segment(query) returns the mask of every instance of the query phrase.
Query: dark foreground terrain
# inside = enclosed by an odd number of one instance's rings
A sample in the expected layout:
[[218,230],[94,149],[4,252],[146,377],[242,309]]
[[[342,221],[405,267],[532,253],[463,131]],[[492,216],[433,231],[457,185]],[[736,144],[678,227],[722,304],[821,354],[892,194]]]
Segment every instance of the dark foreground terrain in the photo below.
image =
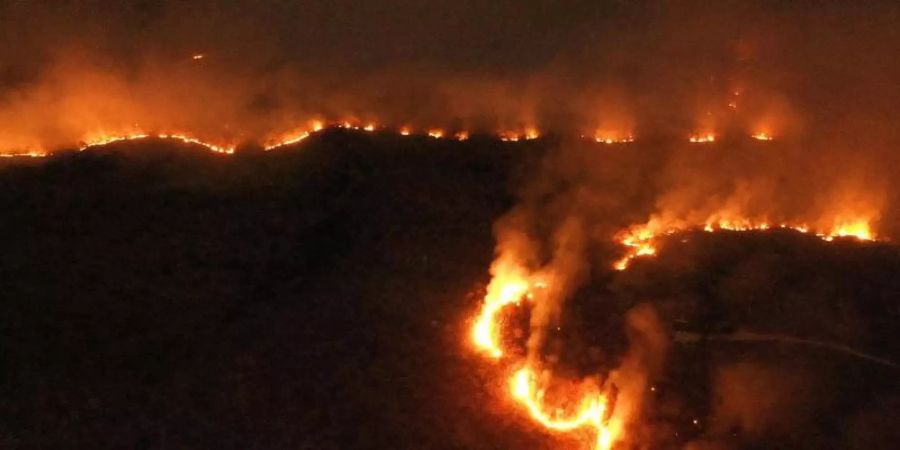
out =
[[[247,152],[224,158],[174,144],[149,141],[60,156],[37,165],[0,167],[0,448],[169,449],[494,449],[573,448],[574,442],[542,434],[505,402],[498,375],[466,346],[467,321],[478,306],[493,251],[492,223],[511,207],[521,162],[532,159],[546,143],[506,145],[486,140],[461,143],[332,132],[296,148],[266,154]],[[683,343],[674,344],[654,422],[669,424],[665,446],[705,448],[704,433],[756,434],[754,447],[736,437],[731,444],[749,448],[895,448],[900,407],[900,371],[849,356],[768,343],[697,341],[690,336],[726,334],[745,326],[774,334],[786,332],[854,345],[885,358],[900,358],[897,338],[900,255],[891,246],[838,243],[828,246],[817,239],[776,233],[771,236],[699,236],[683,244],[699,263],[685,267],[660,256],[582,293],[571,304],[585,343],[622,342],[621,315],[637,302],[655,302]],[[795,406],[784,397],[804,401],[798,417],[781,421],[780,412]],[[710,387],[723,377],[747,388],[733,393]],[[593,306],[596,298],[611,299],[604,307]],[[760,415],[741,413],[745,402]],[[788,425],[770,427],[768,416]]]

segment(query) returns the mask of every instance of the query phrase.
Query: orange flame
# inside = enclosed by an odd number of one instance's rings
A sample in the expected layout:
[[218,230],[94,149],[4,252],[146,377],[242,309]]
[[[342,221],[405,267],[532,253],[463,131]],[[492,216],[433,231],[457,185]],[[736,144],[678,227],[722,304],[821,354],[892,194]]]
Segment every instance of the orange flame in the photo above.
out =
[[716,140],[716,136],[714,133],[708,132],[709,133],[697,134],[690,136],[689,141],[692,143],[711,143]]
[[532,418],[548,429],[563,432],[589,427],[596,431],[596,440],[594,448],[598,450],[605,450],[611,448],[614,439],[611,430],[606,423],[607,399],[605,395],[599,392],[592,392],[582,395],[575,412],[567,417],[564,412],[557,408],[553,414],[546,413],[542,404],[545,396],[545,390],[539,387],[534,372],[527,368],[522,368],[513,375],[510,382],[512,396],[526,408]]
[[141,140],[151,138],[174,140],[184,143],[198,145],[212,152],[222,154],[230,154],[234,153],[234,146],[223,146],[204,141],[185,134],[177,133],[164,133],[152,134],[140,132],[136,132],[131,134],[115,135],[101,134],[88,137],[83,140],[79,150],[83,151],[94,147],[106,145],[117,142]]
[[17,158],[21,157],[36,158],[40,158],[48,156],[48,153],[41,151],[33,150],[35,151],[31,151],[12,153],[0,153],[0,158]]
[[617,234],[615,240],[626,248],[625,254],[612,265],[617,270],[625,270],[635,258],[657,254],[656,243],[659,238],[679,232],[701,229],[707,232],[713,232],[721,230],[730,231],[762,231],[774,228],[787,229],[806,234],[812,234],[826,241],[832,241],[836,238],[853,238],[864,241],[871,241],[876,239],[876,235],[872,230],[868,219],[838,220],[830,229],[813,229],[808,225],[800,223],[781,223],[774,225],[764,220],[756,221],[745,218],[722,218],[716,219],[710,218],[701,225],[693,225],[681,222],[675,222],[663,225],[656,220],[652,220],[645,224],[633,226]]
[[[560,432],[572,431],[578,429],[593,429],[597,438],[593,446],[596,450],[608,450],[613,445],[615,436],[607,422],[607,396],[594,384],[586,383],[579,389],[568,393],[567,405],[574,405],[574,408],[553,408],[551,413],[547,412],[546,388],[541,386],[535,370],[527,366],[523,366],[514,373],[509,381],[510,396],[527,410],[531,418],[549,430]],[[504,353],[498,340],[500,332],[498,322],[498,314],[505,307],[511,305],[519,305],[523,299],[534,299],[530,286],[537,288],[545,287],[541,282],[530,283],[524,271],[514,266],[505,265],[498,268],[490,284],[481,309],[474,323],[471,336],[475,347],[494,359],[500,359]]]
[[634,142],[634,137],[631,133],[625,134],[621,134],[617,132],[605,130],[597,130],[594,134],[593,140],[598,143],[608,144],[620,144]]

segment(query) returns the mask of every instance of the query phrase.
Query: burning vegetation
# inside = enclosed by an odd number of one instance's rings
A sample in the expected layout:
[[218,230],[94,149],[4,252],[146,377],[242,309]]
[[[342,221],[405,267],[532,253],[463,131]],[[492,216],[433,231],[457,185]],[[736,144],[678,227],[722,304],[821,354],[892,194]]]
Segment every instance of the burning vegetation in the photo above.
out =
[[[144,328],[169,330],[146,347],[178,349],[185,331],[204,330],[204,345],[241,342],[247,328],[269,340],[235,345],[235,353],[196,347],[234,377],[220,383],[263,419],[239,408],[194,427],[214,437],[246,426],[243,447],[344,449],[370,446],[364,437],[351,443],[347,429],[377,435],[383,448],[402,434],[383,432],[395,424],[443,423],[441,401],[468,413],[525,419],[541,438],[563,436],[590,450],[668,449],[884,447],[885,412],[897,409],[896,289],[893,241],[900,236],[899,134],[893,120],[900,115],[899,6],[887,2],[870,4],[577,2],[562,9],[557,4],[438,1],[423,5],[379,0],[337,10],[333,2],[162,2],[78,0],[59,6],[0,0],[0,142],[0,198],[10,213],[1,281],[17,299],[3,328],[34,347],[0,342],[19,368],[50,347],[52,371],[75,365],[52,337],[102,343]],[[90,405],[42,422],[43,390],[64,380],[17,372],[7,394],[35,407],[25,415],[39,442],[48,429],[105,414],[90,367],[78,379],[92,388],[61,396],[60,404]],[[455,384],[423,382],[418,371],[480,377],[466,392],[502,385],[502,398],[462,405]],[[285,395],[281,408],[314,425],[278,443],[253,439],[287,423],[266,414]],[[491,431],[459,424],[460,448],[530,447],[499,437],[482,446],[483,435],[524,432],[520,426]],[[28,284],[42,284],[45,266],[66,276],[44,295],[62,325],[42,323],[40,303],[31,304]],[[431,318],[405,301],[436,295],[423,274],[444,281],[453,303]],[[380,335],[445,328],[446,316],[465,324],[464,338],[381,340]],[[321,371],[346,375],[341,384],[307,375],[306,365],[330,359],[332,346],[358,359]],[[93,314],[84,328],[100,327],[107,334],[81,335],[79,307],[58,300],[84,283]],[[490,277],[473,318],[459,313],[459,297],[487,266]],[[115,311],[125,297],[157,299],[134,328],[129,310],[108,326],[102,312]],[[142,376],[150,383],[163,378],[172,397],[195,395],[175,365]],[[169,427],[158,427],[152,439],[123,439],[119,448],[167,446]],[[874,381],[865,396],[830,392],[855,377]],[[211,298],[213,307],[195,306],[183,322],[172,300]],[[306,353],[282,375],[286,335]],[[201,149],[205,154],[184,167],[162,149]],[[424,359],[431,365],[379,360],[382,347]],[[392,263],[426,286],[405,296],[405,278],[393,280]],[[79,272],[105,250],[121,252],[95,272]],[[173,446],[219,448],[235,444],[182,438]],[[479,357],[472,366],[448,349],[461,341]],[[447,447],[424,431],[410,448]],[[18,432],[0,428],[0,447],[20,444]],[[131,235],[106,228],[122,209]],[[156,271],[118,272],[129,257]],[[323,438],[333,414],[352,424]],[[93,283],[107,271],[121,276],[114,288]],[[118,153],[123,147],[147,150],[147,162]],[[57,264],[41,258],[85,251],[86,255]],[[781,369],[768,345],[797,360]],[[492,261],[470,248],[490,247],[490,222],[495,245]],[[297,309],[283,306],[312,292],[319,296]],[[176,256],[154,260],[158,239]],[[254,358],[260,348],[269,353],[270,374]],[[176,236],[156,229],[155,207]],[[179,295],[154,294],[172,278]],[[241,304],[243,298],[279,300],[264,306]],[[255,397],[260,384],[288,387]],[[177,416],[180,409],[169,405],[152,414]],[[351,302],[357,297],[382,299],[386,305]],[[203,321],[221,318],[225,335]],[[316,404],[337,405],[334,410],[310,412]],[[292,385],[291,376],[309,376],[304,386]],[[823,428],[838,443],[816,440]],[[97,355],[122,355],[125,349],[103,349]],[[886,371],[861,375],[860,364]],[[184,416],[209,418],[200,407]],[[797,290],[782,271],[803,281]],[[285,320],[272,332],[265,321]],[[204,391],[204,402],[222,400]]]

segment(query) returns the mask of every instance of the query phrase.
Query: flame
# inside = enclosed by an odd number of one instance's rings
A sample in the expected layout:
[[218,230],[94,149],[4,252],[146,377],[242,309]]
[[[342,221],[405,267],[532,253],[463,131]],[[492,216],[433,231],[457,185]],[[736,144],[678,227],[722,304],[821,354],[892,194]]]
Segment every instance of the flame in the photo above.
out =
[[21,157],[36,158],[40,158],[48,156],[48,153],[42,151],[35,150],[31,151],[22,152],[14,153],[0,153],[0,158],[16,158]]
[[832,241],[836,238],[853,238],[864,241],[872,241],[876,239],[876,235],[872,230],[869,219],[859,218],[848,220],[839,220],[831,227],[827,229],[816,229],[802,223],[783,223],[773,224],[764,220],[755,221],[747,218],[711,218],[701,224],[694,225],[684,222],[674,222],[663,225],[657,220],[652,220],[645,224],[633,226],[617,234],[615,240],[625,247],[625,254],[612,265],[617,270],[625,270],[635,258],[657,254],[656,243],[660,237],[680,232],[701,229],[706,232],[725,231],[763,231],[775,228],[791,230],[805,234],[812,234],[828,242]]
[[846,221],[842,221],[833,227],[829,232],[827,237],[833,238],[836,237],[852,237],[860,240],[871,241],[876,239],[875,235],[868,221],[857,219],[858,220]]
[[193,56],[192,54],[192,59],[195,60],[201,60],[205,58],[205,55],[203,54],[194,54]]
[[112,135],[101,134],[85,138],[79,150],[85,150],[94,147],[101,146],[123,141],[127,141],[145,139],[151,137],[151,135],[143,133],[130,133],[132,134]]
[[281,147],[294,144],[302,141],[309,137],[312,134],[308,131],[302,131],[291,137],[285,138],[269,144],[264,147],[264,151],[269,151]]
[[690,136],[689,141],[692,143],[710,143],[716,141],[716,134],[709,132],[707,133],[697,134]]
[[475,346],[494,358],[499,358],[504,354],[497,341],[499,332],[495,322],[498,314],[503,308],[509,305],[517,305],[528,292],[528,284],[524,279],[512,274],[505,277],[495,278],[490,285],[481,311],[475,322],[472,332],[473,341]]
[[[597,450],[609,450],[616,439],[607,422],[607,397],[594,382],[586,381],[577,389],[565,391],[563,407],[548,407],[547,388],[540,383],[536,370],[527,366],[521,366],[512,376],[509,381],[510,396],[526,410],[532,419],[547,429],[558,432],[565,432],[580,429],[592,429],[596,437],[593,447]],[[496,271],[487,291],[482,307],[474,322],[471,337],[475,347],[494,359],[500,359],[504,354],[499,341],[498,313],[504,308],[511,305],[519,305],[524,299],[535,300],[531,289],[539,289],[547,287],[542,281],[529,281],[529,277],[524,270],[513,265],[501,265]]]
[[168,139],[177,140],[186,143],[199,145],[204,147],[213,152],[223,154],[234,154],[234,146],[221,146],[202,141],[198,139],[182,134],[175,134],[160,134],[155,137],[163,139]]
[[521,403],[528,411],[531,417],[545,427],[551,430],[563,432],[589,427],[594,429],[596,433],[595,449],[602,450],[610,449],[613,442],[613,435],[606,423],[607,399],[605,395],[593,389],[588,389],[588,393],[582,394],[580,400],[576,401],[577,406],[574,413],[566,416],[565,412],[558,408],[551,414],[546,413],[542,404],[545,397],[545,390],[539,387],[535,373],[530,368],[522,368],[513,375],[510,381],[510,387],[513,398]]
[[528,127],[521,131],[516,131],[508,130],[497,133],[502,142],[517,142],[521,140],[534,140],[540,137],[539,131],[534,127]]
[[163,133],[153,134],[138,132],[129,134],[117,135],[99,134],[88,137],[82,140],[82,144],[78,150],[83,151],[95,147],[123,141],[132,141],[153,138],[179,141],[183,143],[198,145],[203,147],[212,152],[222,154],[230,154],[234,153],[234,146],[224,146],[213,144],[185,134],[179,133]]
[[[327,122],[320,119],[315,119],[293,129],[261,139],[264,149],[271,150],[300,142],[329,127],[358,131],[373,132],[380,128],[376,121],[360,122],[355,119],[345,119],[333,122]],[[202,146],[216,153],[230,154],[234,152],[234,146],[216,144],[206,141],[184,132],[150,133],[136,128],[130,131],[114,133],[91,133],[78,144],[81,149],[100,146],[120,141],[150,138],[171,139]],[[606,144],[622,144],[634,142],[636,138],[630,133],[604,128],[600,128],[590,135],[582,135],[582,138],[591,139],[595,142]],[[505,142],[514,142],[539,139],[541,134],[537,127],[530,126],[519,130],[503,130],[495,132],[494,136]],[[466,130],[457,131],[451,135],[441,128],[431,128],[425,133],[432,138],[452,138],[462,142],[470,138],[470,132]],[[15,151],[7,150],[5,154],[10,156],[46,156],[46,152],[38,145],[21,147]],[[712,131],[690,135],[688,140],[693,143],[712,143],[718,138]],[[773,140],[772,134],[760,131],[750,136],[763,142]],[[413,134],[412,128],[407,125],[396,128],[400,135],[409,136]],[[202,59],[204,55],[196,54],[193,59]]]
[[593,140],[598,143],[609,144],[620,144],[634,142],[634,138],[632,134],[622,134],[615,132],[603,130],[597,130],[594,134]]
[[[308,121],[306,125],[298,127],[291,131],[283,134],[276,138],[267,140],[264,146],[264,151],[270,151],[282,147],[298,143],[308,138],[312,135],[325,129],[325,123],[321,120],[316,119]],[[343,123],[336,126],[343,127]]]

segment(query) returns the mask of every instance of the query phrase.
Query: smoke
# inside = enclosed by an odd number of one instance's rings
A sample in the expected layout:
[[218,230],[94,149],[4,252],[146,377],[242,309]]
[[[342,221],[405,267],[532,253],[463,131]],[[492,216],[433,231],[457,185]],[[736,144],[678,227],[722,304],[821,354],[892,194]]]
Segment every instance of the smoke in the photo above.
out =
[[214,2],[74,1],[64,5],[6,0],[0,2],[0,147],[3,151],[72,146],[96,133],[124,133],[136,129],[189,133],[223,145],[266,140],[314,119],[371,121],[389,126],[431,127],[520,133],[529,128],[572,135],[649,138],[665,136],[680,140],[695,132],[744,137],[761,131],[780,140],[812,139],[819,151],[830,153],[838,147],[889,158],[898,138],[887,118],[900,111],[900,98],[894,86],[900,67],[892,57],[900,39],[893,32],[898,8],[893,4],[790,3],[700,2],[667,3],[576,0],[564,6],[549,1],[513,2],[435,1],[425,5],[404,0],[382,0],[361,5],[344,1]]
[[629,441],[640,442],[643,431],[638,427],[641,423],[641,415],[652,393],[650,389],[652,380],[661,374],[670,340],[665,327],[659,319],[656,311],[650,304],[641,304],[631,309],[626,315],[626,332],[630,346],[619,367],[610,373],[609,381],[617,392],[614,412],[610,420],[610,428],[617,434],[622,435],[622,431],[628,430],[624,435]]
[[[677,320],[709,334],[716,327],[748,327],[751,332],[790,337],[778,343],[805,354],[850,349],[839,353],[875,356],[853,365],[882,360],[891,340],[882,334],[873,339],[870,322],[890,308],[874,300],[885,293],[853,298],[854,286],[829,286],[823,279],[848,277],[848,272],[873,270],[885,261],[865,254],[835,270],[834,254],[811,253],[814,244],[848,248],[838,237],[897,239],[897,183],[893,173],[900,136],[889,121],[900,112],[900,94],[887,80],[900,73],[900,67],[884,58],[898,39],[889,30],[900,16],[894,6],[868,4],[866,9],[831,3],[812,5],[769,5],[766,11],[728,1],[707,11],[662,7],[643,10],[641,26],[654,32],[639,37],[622,29],[620,49],[581,48],[607,63],[587,89],[578,84],[591,77],[567,66],[571,54],[554,61],[557,65],[541,78],[567,109],[536,117],[568,117],[570,127],[592,137],[637,136],[635,143],[604,146],[570,138],[547,150],[518,187],[512,213],[496,224],[498,258],[547,285],[536,292],[527,347],[531,363],[560,360],[553,330],[566,325],[564,310],[603,311],[613,316],[601,326],[618,326],[628,337],[595,344],[617,354],[611,371],[603,374],[616,399],[610,423],[634,443],[711,448],[739,448],[761,442],[789,442],[802,449],[825,446],[812,430],[828,429],[830,439],[851,440],[842,428],[822,424],[823,417],[872,416],[867,407],[843,398],[855,388],[837,381],[846,369],[818,361],[779,369],[779,362],[740,353],[703,362],[706,371],[680,382],[707,386],[702,399],[676,400],[649,395],[653,381],[674,375],[670,353],[685,343],[668,339],[668,331]],[[719,239],[713,248],[692,233],[661,238],[673,232],[709,229],[769,229],[783,227],[802,231],[835,243],[795,244],[811,254],[786,260],[778,253],[751,256],[725,253],[748,244]],[[626,250],[621,239],[626,230],[638,230],[654,237],[659,258],[617,274],[612,267]],[[778,273],[793,265],[808,269],[812,280],[790,289],[791,281]],[[527,259],[516,259],[520,248],[505,236],[527,236]],[[689,134],[715,133],[715,144],[687,143]],[[681,423],[667,415],[674,409],[697,421]],[[877,313],[860,311],[868,301],[880,305]],[[749,139],[757,132],[775,138],[769,141]],[[853,403],[854,412],[841,411],[841,401]],[[782,252],[794,245],[770,240]],[[583,335],[610,337],[609,329]],[[881,379],[874,389],[892,392]],[[728,300],[708,306],[709,298]],[[841,394],[819,395],[833,388]],[[571,83],[548,83],[562,77]],[[683,432],[676,439],[671,427]],[[573,85],[582,95],[571,95]]]

